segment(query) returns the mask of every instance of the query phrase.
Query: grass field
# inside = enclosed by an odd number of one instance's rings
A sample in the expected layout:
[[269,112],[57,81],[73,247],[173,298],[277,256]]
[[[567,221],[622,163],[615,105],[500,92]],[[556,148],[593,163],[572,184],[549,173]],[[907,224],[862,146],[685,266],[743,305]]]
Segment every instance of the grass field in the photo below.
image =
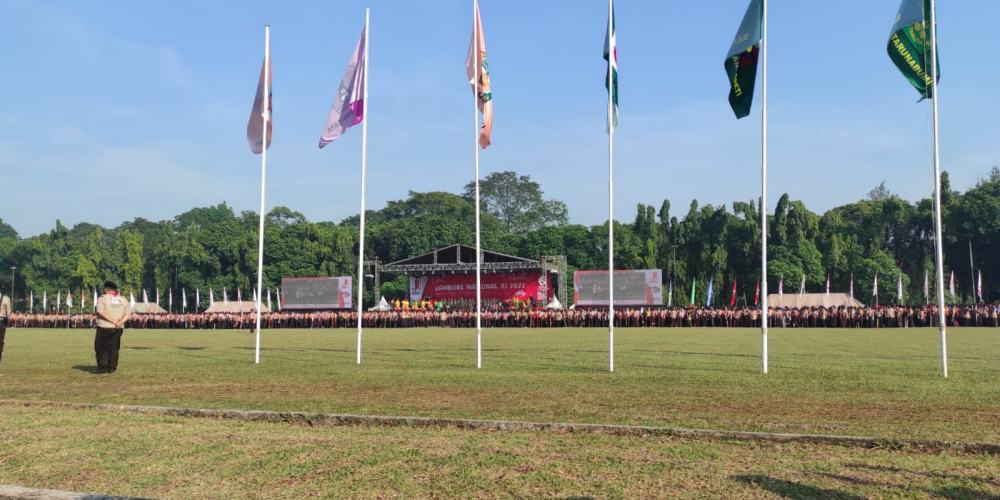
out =
[[[487,330],[484,334],[484,369],[475,370],[474,334],[467,330],[366,330],[363,366],[354,365],[354,331],[265,331],[261,366],[253,365],[253,337],[249,333],[226,331],[127,331],[118,374],[93,376],[92,331],[11,329],[0,371],[0,399],[61,401],[545,421],[642,424],[664,426],[1000,442],[1000,330],[962,329],[950,332],[951,378],[940,378],[937,333],[932,330],[772,330],[770,375],[759,375],[759,333],[750,329],[617,330],[616,373],[607,373],[607,339],[605,330]],[[1000,494],[1000,466],[996,457],[957,456],[897,450],[860,450],[831,446],[704,442],[683,439],[475,432],[451,430],[350,428],[312,429],[288,425],[188,420],[53,409],[0,407],[2,442],[0,482],[160,496],[213,496],[211,487],[241,495],[274,496],[289,492],[419,496],[478,494],[656,496],[682,492],[715,494],[870,495],[887,489],[903,495],[971,496]],[[132,477],[123,464],[131,464],[150,473]],[[95,454],[98,442],[114,442],[113,450]],[[250,483],[239,478],[245,471],[257,471]],[[109,459],[120,465],[101,467]]]

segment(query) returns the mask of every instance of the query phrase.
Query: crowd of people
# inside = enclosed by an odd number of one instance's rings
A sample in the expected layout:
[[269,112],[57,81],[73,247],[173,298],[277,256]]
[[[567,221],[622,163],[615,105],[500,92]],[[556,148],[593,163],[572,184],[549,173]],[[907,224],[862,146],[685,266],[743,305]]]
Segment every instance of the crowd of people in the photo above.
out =
[[[896,328],[937,326],[938,316],[936,306],[881,306],[877,307],[843,307],[773,308],[769,310],[768,325],[775,328]],[[759,327],[761,311],[753,308],[623,307],[615,309],[615,325],[625,327],[717,327],[746,328]],[[509,327],[513,328],[598,327],[608,326],[608,312],[606,308],[550,309],[523,307],[511,308],[494,305],[483,311],[482,322],[483,327]],[[387,311],[364,312],[364,326],[371,328],[402,328],[435,327],[470,328],[475,326],[475,308],[434,307],[394,308]],[[226,329],[253,330],[257,316],[252,312],[240,313],[134,314],[127,320],[126,327],[142,329]],[[357,326],[357,311],[334,311],[297,312],[287,311],[262,313],[261,328],[352,328]],[[96,319],[93,314],[15,314],[10,316],[10,326],[17,328],[94,328]],[[999,327],[1000,304],[981,305],[956,305],[946,307],[947,326],[976,327]]]

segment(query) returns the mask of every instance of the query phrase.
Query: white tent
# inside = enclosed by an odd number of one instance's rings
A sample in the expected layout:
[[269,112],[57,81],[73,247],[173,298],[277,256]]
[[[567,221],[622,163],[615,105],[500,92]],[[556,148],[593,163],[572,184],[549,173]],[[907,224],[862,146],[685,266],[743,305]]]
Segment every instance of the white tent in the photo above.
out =
[[373,307],[368,309],[370,311],[387,311],[391,310],[391,307],[383,295],[378,303],[378,304]]

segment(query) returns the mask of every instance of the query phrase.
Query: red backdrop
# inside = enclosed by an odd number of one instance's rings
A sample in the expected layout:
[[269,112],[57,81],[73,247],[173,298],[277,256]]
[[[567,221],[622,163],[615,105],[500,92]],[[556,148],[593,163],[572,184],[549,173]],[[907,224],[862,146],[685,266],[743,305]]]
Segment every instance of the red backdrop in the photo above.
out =
[[[481,295],[484,300],[500,300],[507,301],[512,299],[527,300],[531,298],[544,303],[548,299],[550,287],[539,271],[518,273],[493,273],[481,275]],[[476,286],[475,273],[471,274],[410,276],[410,301],[426,300],[448,300],[475,299]]]

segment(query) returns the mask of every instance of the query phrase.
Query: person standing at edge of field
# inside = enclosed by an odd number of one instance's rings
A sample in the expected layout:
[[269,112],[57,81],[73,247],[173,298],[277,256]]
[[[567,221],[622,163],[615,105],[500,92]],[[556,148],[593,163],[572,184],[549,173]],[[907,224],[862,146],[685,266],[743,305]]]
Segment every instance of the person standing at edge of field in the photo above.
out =
[[0,294],[0,361],[2,361],[2,357],[4,346],[4,342],[6,330],[11,312],[11,302],[10,298],[4,295]]
[[111,281],[106,281],[104,285],[104,294],[96,301],[96,325],[95,350],[98,374],[108,374],[115,373],[117,369],[121,339],[124,329],[124,325],[131,315],[131,310],[129,301],[119,296],[117,285]]

